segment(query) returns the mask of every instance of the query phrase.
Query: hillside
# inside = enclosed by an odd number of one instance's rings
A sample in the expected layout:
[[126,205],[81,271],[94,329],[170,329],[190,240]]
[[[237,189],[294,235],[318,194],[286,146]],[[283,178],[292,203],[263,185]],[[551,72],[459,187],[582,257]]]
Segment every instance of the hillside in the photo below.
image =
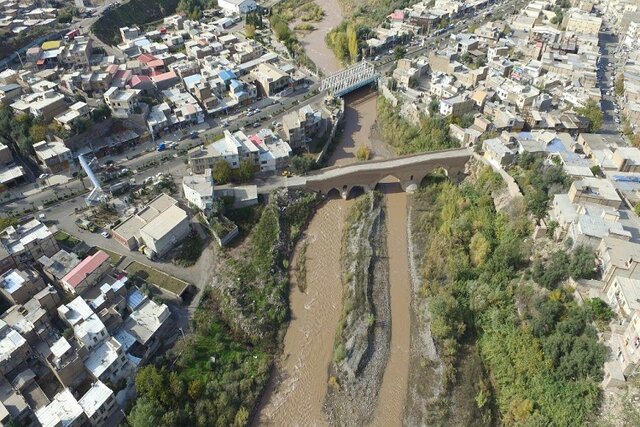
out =
[[105,12],[94,24],[91,28],[92,32],[103,42],[111,45],[115,45],[121,42],[119,31],[120,27],[135,25],[141,25],[162,19],[163,17],[171,15],[175,12],[179,4],[179,0],[130,0],[130,1],[118,7]]

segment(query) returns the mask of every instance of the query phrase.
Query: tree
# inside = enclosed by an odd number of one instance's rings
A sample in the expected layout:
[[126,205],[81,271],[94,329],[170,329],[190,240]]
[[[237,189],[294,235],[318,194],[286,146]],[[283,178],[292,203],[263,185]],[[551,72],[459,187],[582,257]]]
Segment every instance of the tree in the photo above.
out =
[[615,84],[615,91],[616,95],[621,96],[624,94],[624,88],[625,90],[624,81],[624,74],[620,74],[617,78]]
[[255,169],[254,166],[250,160],[245,159],[240,162],[239,167],[237,171],[237,179],[243,183],[251,181],[254,177],[255,173]]
[[42,123],[34,123],[29,130],[29,136],[33,142],[39,142],[45,140],[46,136],[47,136],[48,130],[46,125]]
[[159,402],[164,401],[165,388],[164,379],[162,372],[158,371],[154,365],[148,365],[139,370],[135,379],[136,390],[139,395],[147,397],[155,402]]
[[602,127],[604,119],[603,113],[600,107],[597,102],[593,99],[589,99],[587,103],[584,107],[578,108],[577,107],[576,111],[579,115],[583,116],[588,119],[590,123],[589,128],[589,132],[596,132]]
[[290,168],[295,174],[302,175],[308,172],[317,168],[318,167],[316,163],[313,158],[305,156],[293,156],[290,161]]
[[371,155],[371,148],[365,145],[360,145],[357,149],[355,155],[358,160],[363,161],[369,160],[369,159]]
[[235,416],[234,422],[234,426],[237,427],[241,427],[246,426],[249,418],[249,414],[248,410],[244,407],[240,407],[238,411]]
[[245,27],[245,34],[247,38],[251,38],[251,39],[255,38],[256,34],[256,29],[255,25],[251,24],[247,24]]
[[397,60],[404,58],[407,52],[405,48],[402,46],[396,46],[393,51],[394,59]]
[[359,55],[359,44],[357,35],[356,30],[353,25],[348,25],[346,34],[347,38],[347,42],[349,54],[351,61],[356,61]]
[[145,396],[143,396],[138,398],[127,419],[132,427],[158,427],[163,411],[157,401],[154,401]]
[[595,274],[595,254],[591,249],[583,245],[581,245],[574,249],[571,257],[571,261],[569,265],[569,274],[576,279],[587,279],[592,278]]
[[212,176],[214,180],[217,184],[224,184],[228,182],[231,178],[232,172],[231,168],[227,162],[223,160],[219,160],[214,166],[212,172]]

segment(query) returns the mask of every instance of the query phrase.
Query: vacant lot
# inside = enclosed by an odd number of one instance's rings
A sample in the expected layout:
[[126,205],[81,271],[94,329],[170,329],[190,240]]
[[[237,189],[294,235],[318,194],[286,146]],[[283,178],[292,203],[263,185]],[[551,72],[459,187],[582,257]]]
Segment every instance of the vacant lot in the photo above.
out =
[[189,284],[185,282],[149,266],[134,261],[125,268],[126,272],[132,275],[135,275],[141,279],[173,294],[180,296],[188,288]]

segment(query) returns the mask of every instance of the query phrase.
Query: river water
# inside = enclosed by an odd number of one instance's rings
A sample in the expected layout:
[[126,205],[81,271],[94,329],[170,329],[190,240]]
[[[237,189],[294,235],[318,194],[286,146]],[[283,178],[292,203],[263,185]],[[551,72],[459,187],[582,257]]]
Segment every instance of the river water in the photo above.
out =
[[[306,255],[307,287],[304,293],[293,283],[290,292],[291,320],[284,339],[283,355],[277,366],[276,373],[263,399],[256,421],[262,425],[289,426],[328,425],[323,405],[328,383],[328,369],[331,362],[335,334],[340,317],[342,292],[340,255],[344,220],[351,202],[338,199],[328,199],[317,211],[310,223],[306,235],[307,244]],[[378,399],[378,405],[372,426],[399,426],[402,422],[407,390],[410,331],[410,288],[407,246],[407,198],[397,183],[380,185],[386,199],[391,308],[392,317],[391,350]],[[328,166],[345,165],[356,162],[355,151],[361,144],[372,148],[372,158],[387,158],[392,154],[381,142],[371,138],[371,130],[376,118],[376,92],[361,90],[345,97],[344,131],[342,140],[328,161]],[[324,41],[326,33],[343,19],[337,0],[319,0],[318,4],[326,11],[325,19],[320,23],[313,23],[318,29],[301,37],[310,57],[326,75],[338,70],[342,67]],[[299,244],[294,259],[299,256]]]

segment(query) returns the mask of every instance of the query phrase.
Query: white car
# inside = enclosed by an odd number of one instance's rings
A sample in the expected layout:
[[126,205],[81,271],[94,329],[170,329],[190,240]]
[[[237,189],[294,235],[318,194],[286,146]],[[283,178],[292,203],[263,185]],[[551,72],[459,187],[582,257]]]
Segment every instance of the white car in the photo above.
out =
[[106,231],[102,231],[100,234],[104,237],[108,239],[109,238],[111,237],[110,233]]

